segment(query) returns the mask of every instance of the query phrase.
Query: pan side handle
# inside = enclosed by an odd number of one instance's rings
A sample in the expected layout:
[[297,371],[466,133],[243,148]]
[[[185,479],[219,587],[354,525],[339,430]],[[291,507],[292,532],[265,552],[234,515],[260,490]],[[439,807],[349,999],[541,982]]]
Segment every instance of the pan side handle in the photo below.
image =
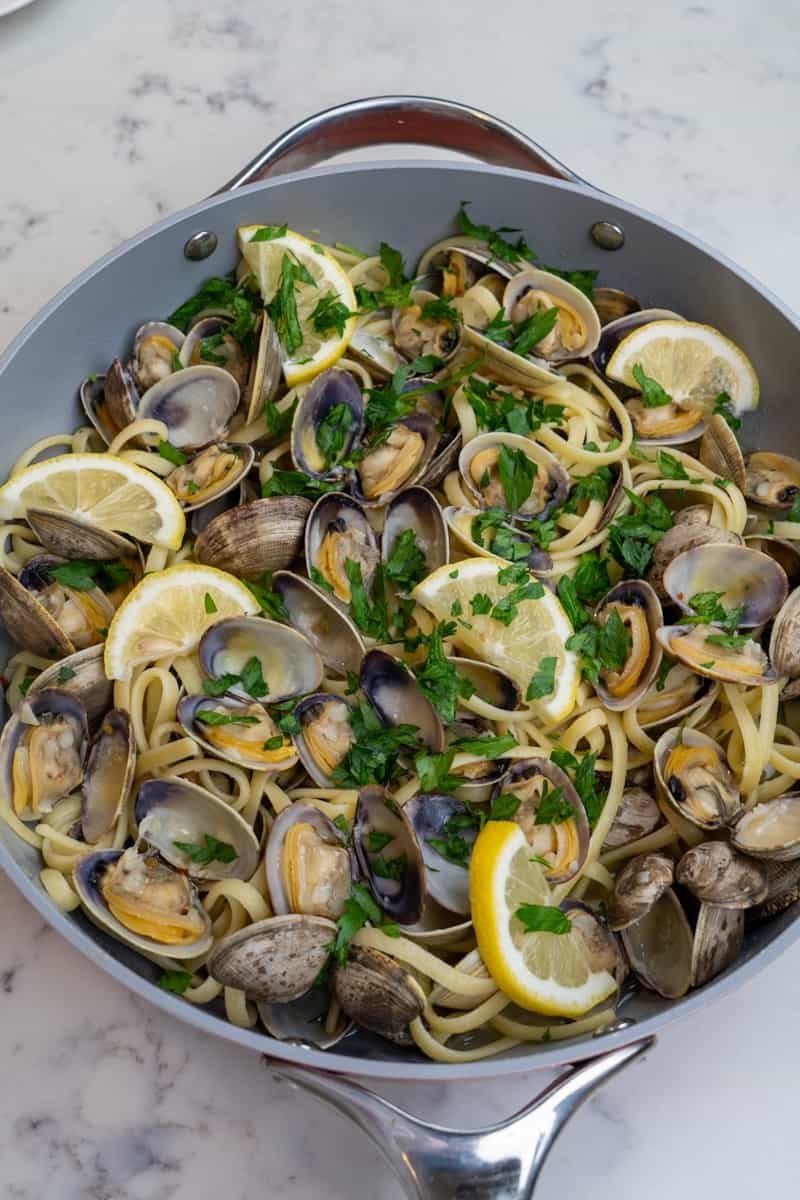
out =
[[306,118],[278,137],[219,190],[219,194],[263,180],[271,176],[314,166],[334,155],[360,148],[390,143],[413,143],[454,150],[489,164],[519,169],[562,180],[583,183],[582,179],[535,142],[509,124],[479,109],[444,99],[403,95],[372,97],[341,104]]
[[496,1125],[470,1132],[425,1123],[347,1077],[272,1061],[274,1072],[350,1117],[375,1143],[399,1177],[410,1200],[530,1200],[549,1149],[569,1118],[595,1090],[654,1045],[655,1038],[644,1038],[569,1068],[518,1112]]

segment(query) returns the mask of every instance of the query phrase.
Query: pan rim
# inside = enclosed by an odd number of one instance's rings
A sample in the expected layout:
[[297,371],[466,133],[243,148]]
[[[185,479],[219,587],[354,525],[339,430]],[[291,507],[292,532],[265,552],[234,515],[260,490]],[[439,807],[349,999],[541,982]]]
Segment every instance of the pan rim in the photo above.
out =
[[[241,1028],[164,991],[106,951],[93,935],[56,908],[46,893],[26,875],[6,845],[0,842],[0,867],[41,916],[76,949],[124,987],[194,1028],[272,1058],[320,1070],[375,1080],[449,1082],[488,1079],[562,1067],[647,1037],[734,991],[765,968],[800,937],[800,920],[796,919],[760,950],[705,988],[690,994],[665,1010],[625,1028],[594,1038],[551,1044],[547,1050],[519,1048],[506,1057],[457,1064],[369,1059],[287,1045],[263,1033]],[[587,196],[658,227],[719,262],[765,299],[800,334],[800,316],[739,264],[681,227],[646,210],[591,187],[513,169],[489,166],[469,161],[419,159],[385,160],[371,162],[343,163],[289,173],[212,196],[180,210],[143,229],[95,261],[58,291],[23,327],[0,356],[0,381],[9,364],[51,315],[93,277],[149,239],[192,216],[203,216],[224,206],[240,193],[268,192],[286,183],[343,174],[437,170],[498,176]]]

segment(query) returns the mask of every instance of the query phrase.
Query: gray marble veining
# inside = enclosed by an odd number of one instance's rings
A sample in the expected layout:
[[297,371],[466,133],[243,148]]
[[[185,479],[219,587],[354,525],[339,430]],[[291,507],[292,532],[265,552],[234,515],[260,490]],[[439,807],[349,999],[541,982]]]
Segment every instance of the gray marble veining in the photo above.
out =
[[[800,228],[798,224],[800,29],[794,0],[723,0],[643,6],[640,0],[537,6],[511,0],[500,10],[469,0],[454,6],[423,0],[335,0],[264,5],[263,0],[140,0],[134,10],[116,0],[41,0],[0,23],[0,344],[4,344],[49,296],[87,263],[158,217],[209,193],[288,124],[326,105],[360,95],[407,91],[449,96],[483,106],[523,128],[591,181],[690,228],[740,261],[800,309]],[[259,1058],[203,1037],[128,995],[65,944],[0,879],[0,1078],[0,1195],[15,1200],[187,1200],[191,1197],[399,1200],[401,1194],[368,1141],[335,1114],[296,1094]],[[738,1200],[785,1186],[800,1170],[794,1112],[799,1059],[794,1034],[800,994],[797,950],[735,996],[665,1035],[655,1052],[592,1100],[554,1151],[539,1190],[543,1199],[604,1193],[622,1199],[720,1196]],[[479,1088],[401,1085],[379,1089],[411,1110],[453,1123],[481,1124],[520,1105],[543,1081],[535,1078]]]

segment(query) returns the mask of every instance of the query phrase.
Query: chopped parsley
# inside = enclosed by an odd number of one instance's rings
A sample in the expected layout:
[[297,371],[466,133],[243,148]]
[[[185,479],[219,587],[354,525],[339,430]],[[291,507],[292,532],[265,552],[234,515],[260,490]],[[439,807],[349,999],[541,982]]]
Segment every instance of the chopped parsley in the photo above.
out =
[[176,466],[181,466],[186,464],[188,460],[188,456],[168,441],[160,440],[158,444],[158,453],[164,458]]
[[[247,284],[238,287],[231,278],[213,277],[205,281],[196,294],[181,305],[167,318],[168,322],[185,332],[192,321],[206,309],[223,309],[231,311],[233,319],[226,329],[226,333],[233,337],[249,354],[255,350],[257,321],[260,313],[260,299],[250,291]],[[178,361],[177,368],[173,365],[173,369],[178,369],[182,366]]]
[[466,211],[469,201],[461,201],[459,213],[459,227],[462,234],[480,239],[485,242],[492,256],[502,261],[512,264],[536,258],[536,254],[521,235],[513,244],[501,235],[508,233],[520,233],[518,228],[501,226],[494,230],[490,225],[474,223]]
[[599,271],[595,269],[582,269],[564,270],[548,265],[542,264],[540,268],[563,279],[582,292],[591,300],[593,300],[593,286]]
[[492,760],[502,756],[518,744],[517,740],[512,734],[498,735],[487,734],[474,737],[460,737],[453,740],[450,744],[450,749],[460,753],[464,753],[484,757]]
[[572,929],[572,923],[566,915],[559,909],[553,906],[533,904],[522,904],[516,910],[514,916],[524,925],[526,933],[537,932],[545,932],[561,935],[570,933]]
[[162,973],[157,982],[159,987],[166,991],[181,995],[183,995],[191,984],[193,976],[189,971],[170,970]]
[[490,809],[489,820],[509,820],[515,815],[519,808],[521,802],[519,797],[511,793],[502,793],[492,800]]
[[580,478],[576,481],[564,506],[564,511],[570,513],[576,513],[581,502],[595,500],[605,504],[609,497],[614,483],[614,476],[610,467],[604,465],[596,471]]
[[[203,709],[196,713],[195,719],[210,726],[220,726],[232,724],[259,724],[259,718],[254,715],[231,713],[222,713],[209,709]],[[282,744],[282,739],[279,739],[279,744]]]
[[425,320],[444,320],[449,322],[453,325],[457,325],[461,319],[458,310],[450,304],[446,297],[437,297],[436,299],[425,302],[422,307],[421,312],[421,317]]
[[[255,699],[260,699],[268,695],[269,687],[263,676],[261,660],[256,656],[251,656],[246,662],[240,673],[227,673],[216,679],[204,680],[203,685],[204,693],[211,696],[219,696],[233,687],[239,686],[250,696]],[[227,722],[219,721],[209,721],[210,724],[221,724]]]
[[262,486],[261,498],[268,498],[274,496],[302,496],[313,500],[326,493],[336,490],[341,485],[336,482],[315,479],[293,469],[283,470],[276,469],[267,481]]
[[585,754],[579,762],[575,755],[560,748],[555,748],[551,753],[551,760],[563,770],[572,772],[574,785],[583,804],[590,826],[594,828],[607,798],[607,791],[597,791],[595,776],[596,753]]
[[415,530],[410,527],[403,531],[394,543],[385,564],[386,577],[401,590],[410,591],[427,573],[425,554],[418,544]]
[[632,642],[631,636],[617,609],[612,609],[604,624],[589,622],[567,639],[566,647],[581,653],[581,665],[583,677],[596,684],[602,671],[615,672],[621,669],[628,656]]
[[563,425],[565,411],[563,405],[547,403],[540,398],[517,397],[510,392],[502,389],[492,381],[486,381],[473,377],[465,386],[464,393],[475,414],[478,425],[486,431],[505,430],[526,437],[545,425]]
[[262,615],[266,615],[278,621],[289,622],[289,613],[281,595],[272,590],[272,572],[266,570],[259,580],[242,580],[254,596],[260,606]]
[[330,408],[316,429],[316,443],[325,461],[326,467],[337,462],[343,451],[353,419],[352,409],[346,404],[336,404]]
[[59,686],[63,686],[67,682],[76,677],[76,672],[72,669],[66,666],[62,666],[58,673],[56,681]]
[[253,243],[265,242],[286,236],[288,229],[288,225],[284,224],[280,226],[274,225],[264,225],[257,229],[250,239]]
[[646,374],[641,365],[638,363],[633,366],[632,373],[635,380],[640,389],[643,403],[646,408],[660,407],[673,403],[673,399],[657,381]]
[[348,320],[354,315],[334,294],[329,294],[320,298],[311,314],[311,321],[314,331],[323,335],[335,331],[338,336],[342,337]]
[[625,493],[633,507],[633,511],[620,517],[610,526],[608,543],[611,556],[622,566],[624,578],[641,578],[650,564],[654,546],[665,531],[673,526],[672,513],[657,493],[644,499],[625,487]]
[[388,728],[384,727],[374,710],[363,701],[350,715],[350,724],[355,738],[343,758],[332,773],[332,781],[336,787],[362,787],[372,783],[385,784],[393,782],[399,771],[398,756],[403,749],[418,749],[419,731],[415,725],[403,724]]
[[611,584],[608,572],[607,560],[601,558],[597,551],[589,551],[582,555],[573,578],[574,590],[579,600],[588,604],[595,604],[610,590]]
[[299,319],[295,290],[296,284],[301,283],[316,288],[316,283],[306,268],[288,254],[284,254],[282,259],[277,289],[273,298],[266,306],[266,310],[274,324],[278,335],[290,358],[303,344],[303,334]]
[[173,845],[188,857],[193,864],[200,865],[208,865],[215,861],[225,864],[235,861],[238,857],[238,853],[231,844],[219,840],[208,834],[204,834],[202,843],[197,843],[174,841]]
[[132,571],[118,560],[91,560],[75,559],[65,563],[53,566],[48,565],[46,569],[50,577],[65,587],[80,591],[87,591],[99,586],[103,591],[112,591],[132,577]]
[[514,326],[514,335],[511,344],[512,351],[520,355],[527,355],[551,332],[557,323],[560,311],[557,306],[541,309]]
[[722,416],[734,434],[741,428],[742,422],[740,418],[735,415],[731,398],[727,392],[721,392],[716,396],[713,406],[713,413]]
[[732,634],[736,629],[744,614],[746,607],[745,603],[727,611],[720,601],[725,592],[703,592],[693,595],[688,602],[694,613],[685,618],[686,622],[692,624],[720,624],[727,634]]
[[389,638],[388,619],[388,608],[385,587],[384,571],[381,563],[377,567],[372,580],[373,599],[371,600],[366,586],[363,580],[361,564],[355,560],[347,559],[345,563],[345,570],[351,591],[351,611],[354,622],[360,630],[377,641],[385,641]]
[[458,673],[455,666],[447,660],[443,645],[444,637],[449,636],[456,626],[438,624],[429,635],[423,635],[427,650],[426,659],[421,668],[417,668],[415,672],[417,682],[423,693],[431,702],[446,723],[455,720],[459,698],[469,698],[475,691],[474,685]]
[[210,593],[206,592],[204,598],[204,609],[207,614],[212,614],[217,612],[218,610],[216,603]]
[[379,252],[380,261],[388,277],[388,284],[382,289],[373,291],[362,285],[355,287],[356,299],[362,312],[373,311],[380,308],[407,307],[410,302],[415,280],[406,278],[403,259],[401,253],[386,243],[381,241]]
[[537,808],[534,824],[539,825],[552,825],[561,824],[574,817],[572,807],[564,796],[562,786],[551,787],[545,779],[543,789]]
[[555,672],[558,659],[554,656],[547,656],[542,659],[532,676],[525,695],[526,701],[536,700],[552,694],[555,688]]

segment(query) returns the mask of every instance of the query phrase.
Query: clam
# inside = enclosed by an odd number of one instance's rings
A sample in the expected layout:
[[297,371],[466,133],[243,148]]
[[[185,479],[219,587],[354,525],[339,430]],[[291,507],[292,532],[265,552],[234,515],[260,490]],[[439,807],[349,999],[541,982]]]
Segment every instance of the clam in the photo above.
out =
[[663,821],[662,814],[654,797],[642,787],[630,787],[625,789],[613,821],[602,847],[604,851],[617,848],[638,840],[655,831]]
[[719,685],[703,675],[696,673],[682,663],[677,662],[670,666],[664,678],[652,684],[638,704],[637,718],[641,726],[649,731],[662,725],[667,721],[678,723],[704,702],[710,703],[715,696]]
[[258,840],[247,822],[226,802],[203,788],[180,777],[166,776],[141,782],[134,808],[139,840],[156,850],[172,866],[197,880],[249,879],[257,868],[259,852]]
[[742,911],[728,907],[716,906],[710,903],[701,903],[694,932],[691,968],[692,987],[700,987],[721,973],[738,958],[743,945],[745,918]]
[[407,365],[406,361],[396,350],[388,338],[382,338],[372,334],[367,330],[357,326],[349,343],[348,352],[357,359],[363,361],[379,378],[389,378],[398,370]]
[[743,545],[742,537],[730,531],[708,524],[709,510],[703,506],[692,506],[683,512],[690,514],[692,519],[681,520],[682,513],[676,514],[673,526],[664,532],[654,546],[651,562],[645,577],[661,600],[668,598],[663,585],[663,577],[666,570],[675,557],[692,548],[714,544]]
[[343,493],[334,492],[322,496],[315,504],[308,517],[305,530],[305,550],[306,566],[310,577],[331,591],[335,598],[347,605],[351,599],[351,585],[347,565],[349,561],[360,567],[362,583],[369,590],[380,556],[376,538],[365,512],[359,503]]
[[[315,691],[320,685],[323,675],[322,660],[306,637],[289,626],[259,617],[235,617],[221,620],[208,628],[199,643],[198,654],[201,667],[210,678],[218,681],[230,676],[227,693],[244,700],[265,699],[271,704]],[[243,670],[253,659],[257,659],[263,684],[249,692],[241,678]]]
[[41,509],[27,509],[26,519],[44,548],[53,555],[66,559],[80,558],[98,560],[136,557],[138,553],[136,544],[129,539],[117,533],[99,528],[83,517]]
[[317,375],[298,403],[292,423],[291,442],[292,456],[296,469],[316,479],[334,478],[344,474],[345,468],[340,465],[362,438],[364,426],[364,403],[360,387],[353,376],[344,370],[332,368]]
[[746,474],[744,491],[747,499],[763,508],[777,511],[790,509],[796,496],[800,493],[800,461],[785,455],[763,451],[758,451],[747,456],[745,463]]
[[688,991],[693,981],[693,934],[680,902],[671,888],[667,888],[643,916],[622,930],[621,937],[630,966],[639,981],[646,987],[669,999],[678,999]]
[[430,414],[418,411],[393,422],[386,439],[364,447],[365,453],[351,475],[351,486],[354,496],[362,503],[370,507],[382,506],[388,503],[398,491],[422,480],[436,452],[439,440],[436,422]]
[[672,859],[661,853],[645,853],[628,860],[615,878],[613,891],[609,903],[608,919],[610,928],[615,931],[625,930],[648,914],[663,895],[672,885],[674,877],[674,865]]
[[477,508],[450,506],[443,510],[445,519],[450,530],[462,547],[471,554],[493,558],[503,562],[514,561],[524,561],[532,573],[546,573],[552,569],[553,561],[548,553],[540,549],[532,536],[528,533],[517,529],[509,522],[486,521],[484,512]]
[[520,706],[521,700],[521,690],[518,684],[503,670],[489,663],[457,656],[448,656],[447,661],[454,666],[459,675],[471,684],[477,696],[493,706],[511,712]]
[[330,1033],[325,1028],[326,1018],[331,1002],[331,995],[325,987],[312,987],[306,994],[292,1001],[281,1003],[272,1003],[260,999],[256,1005],[260,1020],[270,1036],[284,1042],[316,1049],[331,1049],[351,1030],[352,1024],[342,1013]]
[[413,924],[420,920],[426,900],[426,873],[421,849],[407,813],[395,805],[382,787],[373,785],[360,789],[352,835],[353,845],[360,869],[382,909],[392,918],[402,924]]
[[777,672],[769,663],[767,656],[759,644],[751,639],[734,638],[731,646],[729,635],[723,634],[717,625],[700,624],[665,626],[656,633],[663,648],[670,656],[679,660],[695,673],[717,680],[737,683],[747,686],[759,686],[777,679]]
[[[187,367],[155,384],[141,397],[136,414],[137,418],[148,418],[162,421],[167,427],[169,443],[179,448],[201,447],[213,442],[223,441],[239,403],[239,387],[232,375],[218,366],[202,365]],[[108,395],[108,375],[105,382]]]
[[746,535],[743,542],[747,547],[761,552],[774,559],[786,574],[790,587],[795,588],[800,582],[800,548],[797,543],[767,534]]
[[336,920],[340,917],[351,891],[351,860],[341,833],[331,820],[310,804],[294,803],[282,811],[275,819],[269,833],[265,858],[266,877],[273,909],[277,914],[298,913]]
[[546,874],[550,883],[562,883],[574,877],[585,861],[590,839],[589,824],[583,804],[570,779],[562,769],[545,757],[514,760],[505,776],[495,787],[493,799],[510,795],[520,802],[510,819],[520,826],[534,854],[549,864]]
[[758,803],[744,812],[732,830],[731,839],[734,846],[744,853],[755,858],[782,861],[790,861],[800,858],[800,794],[787,793],[772,800]]
[[[113,425],[105,403],[105,375],[91,375],[82,381],[79,390],[79,396],[81,407],[86,417],[105,443],[109,444],[119,432],[119,428]],[[131,380],[130,385],[137,404],[138,395]]]
[[800,679],[800,587],[793,590],[784,603],[774,620],[769,643],[769,656],[775,670],[778,674],[787,678],[790,682],[784,693],[791,697],[796,694],[798,677]]
[[[33,649],[37,640],[42,639],[37,653],[51,655],[58,645],[58,658],[77,649],[83,649],[102,640],[115,612],[114,602],[99,586],[85,587],[62,583],[54,573],[55,569],[68,566],[67,560],[55,555],[37,555],[29,560],[21,570],[14,589],[11,584],[11,576],[0,581],[0,609],[10,634],[27,648]],[[59,628],[61,637],[51,638],[54,624]]]
[[332,787],[331,775],[342,761],[356,737],[350,723],[353,707],[344,696],[323,692],[304,697],[295,707],[294,714],[300,727],[293,739],[303,765],[313,781],[322,787]]
[[750,916],[757,920],[763,920],[776,915],[793,905],[800,897],[800,859],[786,861],[768,859],[762,860],[767,872],[767,893],[765,899],[751,911]]
[[226,986],[243,990],[249,998],[267,1003],[282,1004],[296,1000],[308,992],[328,960],[331,943],[335,940],[337,931],[335,923],[323,917],[297,914],[289,914],[270,917],[243,928],[219,941],[208,958],[208,970],[212,977]]
[[55,687],[78,697],[84,705],[90,725],[96,723],[109,709],[113,702],[113,683],[106,675],[103,662],[104,646],[102,642],[78,652],[46,668],[38,675],[28,692],[28,700],[44,689]]
[[515,274],[506,286],[503,297],[504,317],[517,326],[541,313],[557,308],[558,315],[550,331],[534,345],[528,353],[548,362],[558,362],[590,356],[597,347],[600,336],[600,321],[595,307],[585,294],[568,282],[548,272],[528,267]]
[[414,677],[403,664],[384,651],[375,649],[368,652],[361,663],[360,682],[362,690],[384,725],[390,726],[407,725],[417,728],[420,741],[434,753],[443,752],[445,741],[443,725],[438,713],[421,689]]
[[134,337],[133,347],[128,367],[133,380],[139,392],[143,393],[155,384],[171,375],[175,369],[175,360],[184,344],[185,338],[184,334],[174,326],[160,321],[151,321],[140,326]]
[[736,436],[722,415],[714,414],[706,419],[706,428],[700,443],[699,456],[700,462],[719,477],[732,480],[740,490],[744,490],[746,485],[745,462]]
[[633,396],[625,405],[637,438],[642,444],[673,445],[681,445],[694,441],[704,433],[706,426],[705,411],[701,404],[683,406],[673,402],[655,407],[648,407],[640,396]]
[[264,410],[264,404],[267,399],[274,399],[282,378],[282,355],[279,339],[273,323],[265,313],[259,324],[258,337],[256,352],[251,361],[249,374],[242,395],[241,422],[246,425],[255,420]]
[[129,713],[122,709],[114,709],[106,714],[92,743],[86,763],[82,785],[81,830],[86,842],[93,845],[111,830],[126,806],[133,786],[136,758],[136,746]]
[[[98,397],[95,389],[82,395],[87,413],[98,432],[109,442],[124,428],[139,417],[140,398],[131,374],[122,365],[119,359],[115,358],[104,375],[102,398]],[[93,412],[87,407],[87,403],[95,403]]]
[[495,257],[484,240],[468,235],[451,235],[429,247],[422,255],[417,265],[416,278],[425,277],[434,272],[442,272],[441,291],[444,296],[455,296],[460,295],[488,273],[500,275],[504,280],[511,278],[519,268]]
[[617,937],[609,929],[607,924],[598,913],[581,901],[567,898],[560,906],[562,910],[569,918],[573,929],[580,937],[593,971],[606,971],[621,983],[627,974],[628,968]]
[[699,594],[713,592],[718,594],[720,604],[728,611],[741,609],[736,624],[742,628],[752,628],[763,624],[776,614],[786,600],[788,589],[786,574],[773,558],[747,546],[713,544],[689,548],[673,558],[664,571],[662,586],[673,602],[685,612],[692,612],[692,600]]
[[289,566],[301,551],[306,520],[312,507],[310,500],[297,496],[275,496],[238,505],[219,514],[202,530],[195,542],[194,555],[198,562],[218,568],[247,579],[256,579],[265,572]]
[[349,672],[358,673],[365,651],[364,643],[355,625],[332,601],[327,594],[304,578],[287,571],[277,571],[273,577],[272,584],[274,590],[281,598],[288,613],[289,624],[306,637],[328,667],[343,677]]
[[409,820],[417,838],[426,874],[427,895],[448,912],[466,916],[470,913],[469,874],[469,862],[472,846],[478,834],[477,822],[462,802],[450,796],[427,793],[419,793],[404,806],[404,814]]
[[410,304],[394,310],[392,317],[393,336],[396,349],[409,361],[421,356],[433,355],[445,362],[454,354],[459,344],[459,334],[458,323],[451,320],[446,316],[437,316],[426,312],[426,305],[437,302],[438,296],[420,289],[412,293]]
[[164,480],[182,504],[186,512],[192,512],[238,487],[251,469],[255,459],[255,453],[252,446],[221,443],[207,446],[183,464],[176,467]]
[[88,737],[88,724],[85,708],[78,697],[57,688],[46,688],[29,696],[7,722],[0,738],[0,779],[5,797],[16,815],[26,821],[39,819],[42,814],[49,813],[57,802],[77,789],[82,782]]
[[182,698],[177,707],[177,718],[187,735],[207,749],[210,754],[252,770],[281,772],[296,766],[298,757],[291,740],[282,735],[274,721],[261,704],[205,695],[189,695]]
[[[489,801],[497,783],[504,777],[508,769],[508,759],[501,757],[493,758],[474,753],[457,743],[463,739],[475,739],[491,728],[487,722],[469,717],[457,719],[447,723],[445,729],[447,748],[454,750],[456,757],[448,773],[463,780],[453,791],[453,798],[473,804],[485,803]],[[449,659],[451,663],[470,661]],[[467,761],[460,761],[463,756]]]
[[[11,639],[21,647],[33,653],[58,659],[74,653],[75,646],[59,623],[28,587],[4,568],[0,567],[0,616]],[[69,628],[73,627],[72,612],[66,597],[59,616],[66,609]],[[101,638],[97,637],[93,641],[100,642]],[[82,623],[86,624],[84,617]]]
[[[472,438],[462,450],[459,459],[459,470],[466,490],[480,507],[505,509],[512,516],[545,519],[552,509],[567,499],[571,483],[568,473],[554,455],[529,438],[509,433],[491,432]],[[523,478],[519,471],[520,483],[514,496],[507,495],[502,480],[501,465],[505,460],[526,467],[527,490],[522,486]]]
[[426,995],[409,970],[389,956],[371,948],[351,946],[346,963],[334,968],[332,982],[335,997],[345,1014],[358,1025],[400,1045],[413,1045],[408,1025],[422,1014]]
[[249,360],[240,343],[230,332],[230,319],[220,316],[202,316],[192,325],[183,342],[178,356],[182,368],[212,364],[220,367],[232,376],[240,390],[245,386],[249,371]]
[[619,289],[604,287],[594,287],[592,298],[602,326],[604,327],[620,319],[642,311],[642,305],[636,297]]
[[[682,320],[681,316],[671,310],[655,308],[646,308],[620,315],[611,321],[604,321],[597,347],[591,356],[591,363],[599,373],[604,375],[606,366],[614,352],[622,340],[640,326],[656,321],[673,319]],[[595,289],[595,296],[602,289]]]
[[731,825],[742,811],[742,802],[740,793],[723,751],[717,742],[697,730],[686,728],[672,728],[662,734],[654,748],[654,771],[659,797],[699,829],[714,830]]
[[192,958],[206,953],[213,942],[212,923],[200,900],[195,887],[186,875],[165,864],[154,852],[133,846],[125,850],[102,850],[86,855],[78,861],[73,872],[73,882],[81,904],[90,919],[117,939],[144,953],[178,959]]
[[603,626],[616,613],[630,640],[625,660],[616,671],[602,670],[596,689],[606,708],[616,712],[634,706],[645,694],[657,675],[663,652],[656,636],[662,624],[661,604],[651,586],[642,580],[629,580],[616,584],[596,606],[594,620]]
[[676,880],[703,903],[731,909],[746,909],[762,902],[768,894],[767,866],[757,860],[740,853],[726,841],[707,841],[688,849],[678,863],[676,869]]
[[449,544],[448,531],[441,507],[433,494],[424,487],[415,486],[398,493],[387,506],[381,544],[381,553],[383,561],[387,566],[388,579],[392,579],[392,558],[400,542],[402,547],[408,545],[412,553],[415,547],[422,555],[415,581],[429,574],[449,561]]

